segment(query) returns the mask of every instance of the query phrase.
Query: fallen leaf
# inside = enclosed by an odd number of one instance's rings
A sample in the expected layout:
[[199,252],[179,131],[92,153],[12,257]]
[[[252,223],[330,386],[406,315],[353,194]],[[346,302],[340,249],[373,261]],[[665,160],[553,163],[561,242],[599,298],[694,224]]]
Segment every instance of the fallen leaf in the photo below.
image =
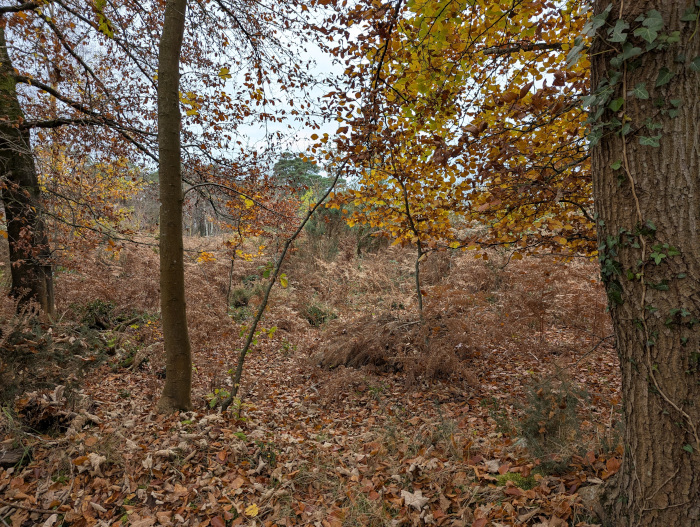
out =
[[421,510],[430,500],[429,498],[423,496],[421,490],[417,490],[415,493],[411,493],[402,489],[401,493],[401,497],[403,498],[405,505],[413,507],[417,510]]

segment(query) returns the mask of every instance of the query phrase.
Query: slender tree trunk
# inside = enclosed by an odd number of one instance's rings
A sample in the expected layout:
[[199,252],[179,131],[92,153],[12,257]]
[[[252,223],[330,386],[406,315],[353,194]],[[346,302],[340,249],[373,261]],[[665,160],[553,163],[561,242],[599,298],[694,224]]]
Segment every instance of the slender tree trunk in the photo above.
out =
[[183,245],[183,195],[181,173],[181,153],[180,130],[181,118],[179,104],[179,74],[180,54],[184,32],[185,16],[187,0],[167,0],[164,24],[159,50],[158,99],[159,178],[161,207],[160,212],[160,280],[162,320],[166,358],[166,378],[158,409],[164,412],[191,409],[191,379],[192,375],[191,352],[187,325],[185,295]]
[[24,117],[17,96],[14,70],[7,51],[4,29],[0,18],[0,170],[2,197],[6,215],[12,280],[11,295],[19,299],[19,308],[31,301],[37,301],[44,312],[50,315],[54,313],[53,283],[49,244],[43,219],[40,192],[36,169],[31,150],[29,131],[20,131],[17,126]]
[[[600,260],[618,345],[622,377],[623,408],[625,423],[623,467],[608,485],[602,501],[607,513],[606,525],[618,527],[643,526],[700,526],[700,345],[700,110],[700,74],[689,65],[700,53],[700,39],[696,23],[680,21],[691,2],[648,0],[616,0],[613,4],[606,26],[598,30],[604,40],[620,18],[630,24],[628,43],[640,47],[641,55],[620,65],[610,61],[619,54],[622,43],[612,46],[599,37],[591,51],[593,89],[617,69],[621,74],[600,120],[619,123],[606,130],[599,144],[592,149],[594,191],[599,223]],[[654,22],[639,20],[639,16],[648,17],[653,8],[661,14],[664,24],[659,34],[680,30],[680,42],[667,48],[648,49],[641,35],[656,38],[644,28],[655,28]],[[610,0],[595,0],[595,14],[602,13]],[[615,132],[622,123],[631,123],[631,132],[623,136]],[[642,144],[659,133],[659,146]],[[664,68],[675,74],[668,83],[663,83]],[[648,98],[635,94],[642,85],[650,92]],[[621,107],[610,102],[625,99]],[[645,32],[635,37],[635,28]]]

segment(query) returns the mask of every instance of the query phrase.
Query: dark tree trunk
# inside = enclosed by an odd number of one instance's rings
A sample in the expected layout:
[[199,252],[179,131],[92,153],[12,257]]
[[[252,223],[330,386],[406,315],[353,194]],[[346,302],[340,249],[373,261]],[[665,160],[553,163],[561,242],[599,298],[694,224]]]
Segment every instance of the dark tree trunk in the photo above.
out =
[[[610,98],[602,103],[606,108],[599,122],[620,121],[606,129],[599,144],[592,149],[594,191],[599,223],[600,260],[618,345],[621,369],[625,426],[623,467],[606,488],[603,503],[607,513],[606,524],[617,527],[644,526],[690,527],[700,525],[700,446],[697,433],[700,425],[700,152],[700,74],[689,64],[700,55],[700,39],[696,22],[680,21],[691,2],[652,0],[617,0],[591,51],[593,89],[616,70],[622,73]],[[630,23],[628,41],[640,48],[642,54],[619,65],[613,62],[623,44],[606,42],[609,29],[616,25],[618,17]],[[641,15],[647,17],[653,8],[661,14],[664,24],[658,34],[680,31],[680,42],[667,48],[648,49],[642,33],[655,42],[659,39],[645,30],[655,24],[636,19]],[[595,0],[595,14],[602,13],[610,0]],[[624,122],[632,125],[627,136],[616,132]],[[664,68],[675,74],[668,83],[663,83]],[[660,133],[659,146],[644,144]],[[634,93],[643,83],[650,97]],[[642,28],[638,37],[633,35],[635,28]],[[622,107],[612,101],[624,99]]]
[[181,159],[179,91],[179,74],[180,54],[184,33],[185,15],[187,4],[186,0],[167,0],[164,24],[159,50],[158,99],[159,178],[161,207],[160,218],[160,280],[162,320],[166,358],[166,380],[158,407],[163,412],[191,409],[191,378],[192,374],[191,351],[187,325],[185,297],[183,243],[183,195],[181,173]]
[[14,72],[7,50],[4,29],[0,18],[0,170],[2,197],[6,215],[12,280],[11,295],[19,300],[18,307],[22,308],[27,302],[36,301],[47,314],[53,315],[54,309],[53,283],[49,244],[43,219],[39,185],[34,161],[31,150],[29,132],[19,130],[18,125],[24,117],[17,96]]

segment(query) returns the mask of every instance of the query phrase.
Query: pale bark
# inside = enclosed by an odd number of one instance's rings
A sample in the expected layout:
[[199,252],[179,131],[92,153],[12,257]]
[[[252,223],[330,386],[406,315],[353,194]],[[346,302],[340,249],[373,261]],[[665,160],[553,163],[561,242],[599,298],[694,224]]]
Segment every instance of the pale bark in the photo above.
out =
[[[623,466],[606,490],[603,502],[607,512],[606,526],[662,526],[687,527],[700,525],[700,447],[697,430],[700,423],[700,366],[698,362],[700,335],[695,320],[700,320],[700,88],[700,75],[687,66],[689,61],[700,54],[700,39],[695,25],[680,20],[689,3],[656,0],[619,0],[614,1],[609,21],[613,26],[620,13],[634,28],[640,24],[634,20],[654,8],[662,14],[665,23],[663,32],[681,30],[681,43],[666,50],[646,52],[636,59],[640,64],[627,67],[612,99],[627,97],[623,111],[635,126],[643,126],[647,117],[663,126],[656,132],[644,128],[623,138],[617,133],[607,133],[592,151],[592,166],[602,263],[619,267],[619,273],[610,272],[603,278],[611,299],[610,308],[617,339],[621,369],[625,428]],[[611,69],[610,59],[618,54],[599,39],[592,49],[592,86],[596,87]],[[675,99],[682,100],[678,117],[660,114],[654,100],[662,100],[665,108]],[[677,73],[668,85],[655,88],[657,77],[663,66]],[[644,82],[651,96],[646,101],[629,95],[630,90]],[[640,144],[639,137],[660,134],[660,148]],[[595,13],[600,13],[610,1],[596,0]],[[611,120],[619,112],[606,111],[602,119]],[[657,265],[652,256],[653,252],[665,255]],[[681,53],[687,57],[683,62],[676,59]],[[599,34],[607,35],[607,29],[602,27]],[[613,169],[620,160],[621,169]]]
[[167,0],[164,24],[159,50],[158,101],[159,180],[161,206],[160,215],[160,276],[161,310],[166,360],[166,380],[158,406],[159,410],[165,412],[191,409],[191,383],[192,371],[191,350],[187,324],[185,294],[183,244],[183,196],[181,173],[181,148],[180,131],[181,117],[179,104],[179,73],[180,57],[185,25],[186,0]]

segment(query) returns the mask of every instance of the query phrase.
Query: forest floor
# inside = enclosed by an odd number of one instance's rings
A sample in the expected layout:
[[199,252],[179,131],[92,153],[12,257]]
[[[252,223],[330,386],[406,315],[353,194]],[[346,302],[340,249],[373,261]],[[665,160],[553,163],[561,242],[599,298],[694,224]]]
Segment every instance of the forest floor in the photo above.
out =
[[261,296],[265,259],[236,260],[232,269],[217,239],[191,239],[187,246],[210,252],[216,259],[190,251],[187,266],[188,312],[193,352],[193,411],[165,416],[155,411],[164,371],[158,309],[157,253],[149,246],[97,252],[56,274],[59,319],[51,328],[11,314],[11,304],[2,311],[2,348],[28,360],[47,352],[64,360],[40,375],[27,364],[4,365],[3,381],[20,386],[0,416],[0,456],[21,450],[21,459],[0,469],[0,526],[108,525],[269,526],[311,525],[320,527],[421,525],[582,527],[597,524],[588,496],[619,469],[619,377],[612,333],[595,261],[564,262],[534,255],[515,262],[496,252],[479,261],[470,253],[432,255],[421,264],[425,306],[422,324],[417,313],[412,250],[391,247],[358,257],[350,240],[337,247],[325,240],[301,243],[284,268],[289,287],[276,286],[256,345],[246,359],[240,401],[222,414],[215,404],[231,390],[227,371],[234,366],[242,342],[241,327],[249,323]]

